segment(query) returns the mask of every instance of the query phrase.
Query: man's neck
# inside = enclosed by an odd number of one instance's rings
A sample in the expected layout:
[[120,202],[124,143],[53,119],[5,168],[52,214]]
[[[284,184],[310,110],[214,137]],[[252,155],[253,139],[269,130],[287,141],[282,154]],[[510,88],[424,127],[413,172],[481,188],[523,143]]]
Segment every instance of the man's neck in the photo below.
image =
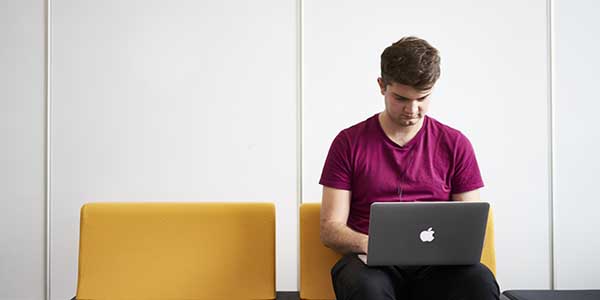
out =
[[423,126],[424,118],[420,119],[415,125],[409,126],[401,126],[393,122],[389,117],[385,111],[383,111],[378,115],[378,119],[381,126],[385,134],[393,141],[400,146],[404,146],[414,138],[422,127]]

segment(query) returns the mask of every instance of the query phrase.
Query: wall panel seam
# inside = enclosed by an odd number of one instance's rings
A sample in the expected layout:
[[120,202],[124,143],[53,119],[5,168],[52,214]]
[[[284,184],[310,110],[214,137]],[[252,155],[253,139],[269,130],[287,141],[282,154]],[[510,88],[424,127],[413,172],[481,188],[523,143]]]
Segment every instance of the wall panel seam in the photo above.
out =
[[297,254],[297,290],[300,290],[300,231],[299,208],[303,201],[303,174],[304,162],[303,157],[304,153],[303,118],[303,100],[304,82],[303,78],[304,72],[303,66],[304,60],[304,52],[303,45],[304,41],[303,30],[304,23],[303,16],[303,0],[297,0],[296,12],[297,20],[297,28],[296,32],[297,36],[297,48],[296,52],[297,58],[297,94],[296,98],[297,120],[296,125],[297,129],[296,133],[297,147],[297,187],[296,212],[297,220],[296,224]]
[[45,129],[45,188],[45,201],[44,205],[45,213],[45,237],[44,246],[45,250],[44,269],[45,282],[44,291],[46,300],[50,300],[51,282],[51,253],[50,249],[51,243],[51,198],[50,194],[51,190],[51,146],[50,134],[51,108],[51,44],[52,40],[51,29],[51,0],[45,0],[45,7],[45,77],[44,81],[45,87]]
[[547,28],[547,82],[548,88],[547,92],[548,110],[548,137],[549,143],[548,147],[549,155],[549,213],[549,238],[550,288],[555,290],[556,282],[555,266],[556,262],[555,251],[555,233],[554,222],[556,218],[555,213],[556,180],[555,176],[556,172],[556,128],[554,94],[554,65],[553,60],[554,56],[553,37],[554,33],[553,0],[546,0]]

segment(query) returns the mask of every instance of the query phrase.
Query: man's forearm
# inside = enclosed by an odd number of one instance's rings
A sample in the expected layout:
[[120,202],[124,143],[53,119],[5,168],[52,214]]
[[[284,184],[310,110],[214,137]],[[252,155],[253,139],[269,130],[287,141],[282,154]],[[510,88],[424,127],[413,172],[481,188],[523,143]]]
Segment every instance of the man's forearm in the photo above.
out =
[[350,253],[367,253],[368,243],[368,236],[353,230],[344,224],[332,223],[326,223],[321,226],[320,238],[322,242],[325,246],[343,254]]

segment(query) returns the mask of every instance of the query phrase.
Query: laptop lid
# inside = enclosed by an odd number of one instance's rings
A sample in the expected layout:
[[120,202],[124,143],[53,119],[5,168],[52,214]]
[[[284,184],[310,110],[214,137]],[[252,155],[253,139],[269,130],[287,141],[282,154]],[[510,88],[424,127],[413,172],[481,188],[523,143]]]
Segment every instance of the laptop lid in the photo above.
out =
[[367,262],[369,266],[393,265],[408,266],[435,265],[465,265],[478,263],[481,258],[489,207],[489,203],[479,202],[376,202],[371,205]]

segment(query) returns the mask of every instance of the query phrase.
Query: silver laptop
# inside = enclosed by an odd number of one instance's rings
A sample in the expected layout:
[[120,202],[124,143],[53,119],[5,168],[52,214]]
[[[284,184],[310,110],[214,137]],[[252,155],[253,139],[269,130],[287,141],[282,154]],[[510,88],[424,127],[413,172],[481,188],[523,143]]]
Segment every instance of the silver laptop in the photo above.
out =
[[371,204],[367,262],[369,266],[397,265],[402,266],[441,265],[463,265],[474,264],[480,261],[485,234],[489,207],[488,203],[478,202],[377,202]]

